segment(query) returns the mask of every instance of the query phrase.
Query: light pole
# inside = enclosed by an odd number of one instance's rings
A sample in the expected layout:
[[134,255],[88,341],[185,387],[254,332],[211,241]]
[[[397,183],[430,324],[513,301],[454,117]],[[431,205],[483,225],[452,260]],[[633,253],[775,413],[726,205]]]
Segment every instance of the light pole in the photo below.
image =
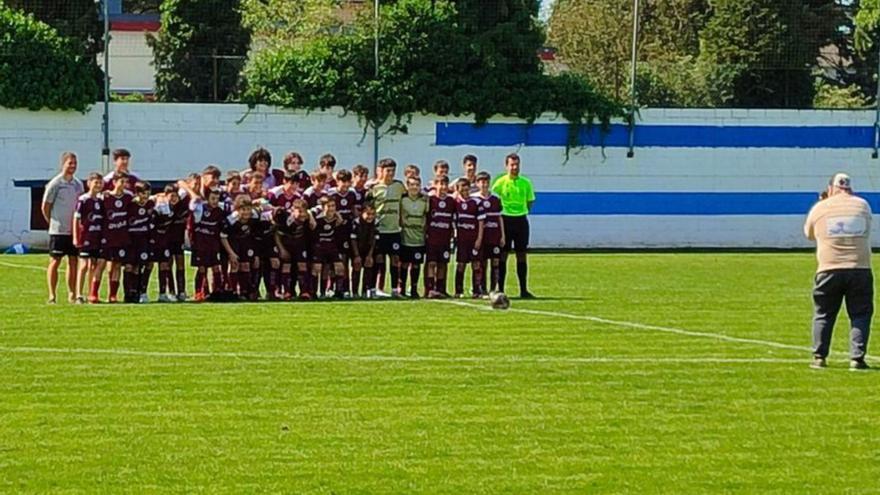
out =
[[105,173],[109,172],[110,168],[109,127],[109,110],[110,88],[109,63],[110,27],[109,18],[109,0],[95,0],[101,5],[102,9],[104,32],[103,60],[104,84],[102,130],[103,135],[102,158],[102,168]]
[[[379,65],[380,61],[379,56],[379,27],[380,7],[379,0],[374,0],[374,77],[377,81],[379,77]],[[378,166],[379,156],[379,122],[373,122],[373,156],[374,174],[376,171],[376,167]]]
[[629,124],[629,146],[627,154],[628,159],[634,157],[634,144],[635,118],[637,99],[636,87],[637,67],[637,49],[639,26],[639,0],[634,0],[633,9],[633,28],[631,58],[631,71],[630,92],[631,99],[630,103]]

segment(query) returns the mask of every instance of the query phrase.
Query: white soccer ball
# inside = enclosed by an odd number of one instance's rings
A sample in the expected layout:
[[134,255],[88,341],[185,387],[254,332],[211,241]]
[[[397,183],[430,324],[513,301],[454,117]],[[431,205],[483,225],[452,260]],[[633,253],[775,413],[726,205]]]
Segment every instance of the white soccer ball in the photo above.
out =
[[502,292],[492,292],[489,296],[489,300],[491,305],[493,309],[505,310],[510,307],[510,301],[508,297]]

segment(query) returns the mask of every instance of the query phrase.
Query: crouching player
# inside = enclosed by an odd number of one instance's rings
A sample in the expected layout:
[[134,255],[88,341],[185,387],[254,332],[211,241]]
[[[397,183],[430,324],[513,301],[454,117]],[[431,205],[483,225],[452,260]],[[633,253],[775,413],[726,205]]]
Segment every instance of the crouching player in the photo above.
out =
[[158,303],[175,302],[174,291],[174,281],[171,270],[172,251],[171,246],[172,231],[175,220],[174,212],[180,201],[177,189],[174,185],[168,184],[161,195],[157,195],[153,218],[153,226],[150,236],[152,261],[158,264],[158,282],[159,288]]
[[115,172],[111,179],[112,189],[104,193],[102,207],[104,214],[102,233],[102,245],[103,259],[109,262],[108,274],[109,284],[108,303],[116,303],[123,264],[127,261],[129,244],[128,221],[133,195],[126,187],[130,176],[123,172]]
[[256,217],[253,204],[248,196],[239,196],[234,202],[234,212],[228,216],[220,233],[220,242],[228,257],[230,268],[229,276],[237,281],[238,295],[241,300],[257,300],[257,292],[252,284],[251,269],[257,257],[254,235],[259,228],[259,221]]
[[130,205],[130,210],[128,220],[129,247],[125,270],[131,276],[124,279],[125,291],[125,302],[132,303],[144,303],[148,302],[147,290],[152,268],[150,245],[150,230],[155,202],[150,198],[151,192],[151,187],[149,183],[144,181],[137,181],[135,185],[135,196]]
[[425,280],[427,298],[435,298],[448,297],[446,282],[446,276],[451,255],[451,244],[453,236],[456,211],[456,202],[448,193],[449,178],[445,175],[439,175],[433,180],[432,194],[429,199],[429,205],[426,241],[427,246]]
[[[213,189],[207,192],[207,198],[203,198],[198,192],[188,188],[186,182],[182,182],[178,185],[186,190],[190,199],[190,209],[192,213],[191,232],[192,256],[191,265],[197,269],[195,280],[195,291],[194,300],[198,302],[205,301],[208,295],[214,292],[223,292],[223,287],[219,258],[220,248],[220,231],[223,227],[224,215],[223,209],[220,205],[220,190]],[[208,275],[210,269],[212,280],[209,292]]]
[[361,273],[363,273],[363,296],[369,298],[375,297],[375,285],[376,279],[374,269],[374,252],[378,235],[375,221],[376,217],[375,209],[372,204],[366,203],[361,209],[359,217],[352,222],[350,245],[351,249],[352,269],[351,279],[352,283],[352,292],[355,296],[359,294],[359,287],[361,279]]
[[428,209],[428,197],[421,192],[421,179],[414,175],[406,179],[407,194],[401,198],[400,207],[402,238],[400,282],[399,286],[401,295],[405,295],[408,274],[410,279],[411,289],[409,295],[411,299],[419,299],[419,293],[418,288],[421,265],[424,260],[425,246],[426,221]]
[[292,268],[296,266],[300,298],[306,300],[311,299],[308,266],[309,256],[308,252],[310,235],[314,221],[305,200],[299,199],[294,201],[290,210],[280,208],[275,210],[273,217],[275,228],[275,238],[281,261],[281,295],[283,299],[291,299],[295,296]]
[[76,301],[80,303],[85,302],[83,291],[86,280],[89,280],[89,290],[88,303],[97,303],[99,298],[98,293],[105,263],[101,250],[103,219],[102,196],[101,192],[104,186],[103,177],[97,173],[91,173],[87,180],[88,192],[79,197],[75,209],[73,224],[73,243],[79,252],[80,262],[78,266],[77,293]]
[[459,178],[456,182],[457,191],[456,204],[456,251],[455,298],[463,297],[465,273],[468,263],[472,268],[473,291],[475,297],[479,297],[480,275],[479,255],[482,242],[485,216],[480,211],[479,201],[470,195],[471,183],[465,178]]
[[480,256],[480,265],[481,281],[480,290],[483,295],[488,295],[486,284],[488,269],[487,265],[491,263],[491,283],[489,290],[494,293],[498,288],[499,282],[500,264],[503,247],[505,243],[505,234],[502,219],[502,206],[500,198],[490,191],[491,177],[487,172],[480,172],[476,177],[476,183],[479,189],[478,193],[474,195],[480,203],[480,212],[485,216]]
[[335,297],[341,299],[345,297],[344,288],[344,269],[341,256],[338,249],[338,239],[336,230],[342,222],[341,218],[336,211],[336,203],[328,197],[322,197],[319,202],[322,211],[314,219],[313,231],[312,274],[312,294],[317,294],[317,285],[321,280],[322,267],[332,265],[335,277]]

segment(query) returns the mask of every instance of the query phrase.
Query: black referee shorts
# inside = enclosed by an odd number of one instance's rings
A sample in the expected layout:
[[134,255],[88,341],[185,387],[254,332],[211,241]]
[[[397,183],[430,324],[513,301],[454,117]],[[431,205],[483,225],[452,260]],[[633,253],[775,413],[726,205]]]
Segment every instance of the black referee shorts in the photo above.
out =
[[78,252],[73,243],[72,235],[50,235],[49,242],[49,255],[54,258],[61,258],[67,256],[77,256]]
[[530,234],[530,228],[527,216],[502,216],[505,238],[504,252],[514,251],[517,253],[523,253],[527,252]]

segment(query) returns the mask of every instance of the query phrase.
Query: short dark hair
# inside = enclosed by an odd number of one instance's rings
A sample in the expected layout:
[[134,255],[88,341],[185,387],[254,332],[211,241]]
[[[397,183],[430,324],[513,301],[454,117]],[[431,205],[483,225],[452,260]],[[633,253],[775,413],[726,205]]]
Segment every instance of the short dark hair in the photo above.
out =
[[420,169],[417,165],[413,164],[409,164],[405,166],[404,171],[405,175],[407,173],[415,172],[416,175],[420,175]]
[[202,171],[201,175],[209,175],[218,180],[221,175],[221,171],[217,166],[213,165],[208,165]]
[[448,185],[449,184],[449,180],[448,176],[444,175],[440,176],[437,176],[433,178],[433,182],[438,183],[443,183]]
[[443,168],[449,169],[450,167],[449,163],[445,160],[440,159],[436,161],[433,166],[433,170],[436,172],[438,169]]
[[112,181],[114,181],[122,179],[128,180],[131,176],[127,173],[123,172],[115,172],[113,176],[112,177]]
[[458,187],[458,185],[463,184],[470,186],[470,181],[465,177],[460,177],[455,180],[456,184],[456,187]]
[[269,151],[263,147],[259,147],[251,153],[248,160],[250,169],[255,171],[257,161],[263,160],[267,161],[267,163],[271,168],[271,155]]
[[139,193],[142,192],[150,192],[151,190],[151,185],[149,182],[145,181],[137,181],[135,185],[135,191]]
[[212,188],[208,190],[208,192],[206,198],[211,196],[212,195],[220,195],[220,190],[216,188]]
[[391,158],[384,158],[379,161],[377,167],[381,169],[390,168],[396,168],[397,166],[396,162]]
[[463,158],[462,163],[464,163],[470,161],[474,163],[478,163],[478,157],[472,154],[466,154]]
[[521,162],[520,157],[517,153],[509,153],[505,158],[505,166],[511,160],[513,160],[517,162]]
[[475,181],[485,180],[487,181],[491,181],[491,176],[488,172],[482,171],[477,174],[476,173]]
[[324,207],[331,203],[335,204],[328,196],[324,196],[320,198],[318,202],[321,207]]
[[336,180],[339,182],[350,182],[352,179],[352,173],[347,170],[343,169],[342,169],[336,172]]
[[319,162],[319,167],[323,168],[326,167],[335,168],[337,161],[335,157],[331,153],[326,153],[320,157]]
[[178,193],[178,191],[177,187],[173,184],[166,184],[164,188],[163,187],[163,192],[166,194]]
[[237,180],[241,181],[242,179],[241,174],[237,171],[233,170],[231,170],[227,172],[226,177],[226,181],[228,182],[232,180]]
[[361,164],[356,164],[352,169],[352,175],[354,176],[358,176],[369,175],[369,169],[365,166]]
[[285,172],[283,178],[283,182],[287,183],[290,182],[297,182],[297,174],[294,172]]
[[131,153],[126,149],[122,148],[117,148],[112,151],[112,158],[114,161],[119,158],[122,157],[130,157]]
[[96,172],[93,172],[89,174],[87,178],[87,182],[89,182],[93,180],[99,180],[103,182],[103,177],[100,173]]
[[304,159],[300,153],[293,151],[291,151],[284,156],[283,163],[285,167],[296,159],[298,160],[301,165],[304,163]]

